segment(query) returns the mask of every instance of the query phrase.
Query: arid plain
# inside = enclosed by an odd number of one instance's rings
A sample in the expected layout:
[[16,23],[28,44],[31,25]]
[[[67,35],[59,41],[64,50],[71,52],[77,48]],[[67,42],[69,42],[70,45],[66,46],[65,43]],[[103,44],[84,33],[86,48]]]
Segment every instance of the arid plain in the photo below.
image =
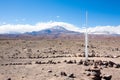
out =
[[[120,78],[120,37],[118,36],[111,36],[113,37],[107,36],[109,37],[103,36],[99,37],[95,36],[90,36],[89,39],[89,47],[88,45],[89,53],[89,60],[85,65],[84,49],[85,45],[84,44],[84,37],[79,38],[75,39],[76,38],[64,39],[65,38],[59,39],[0,39],[0,80],[95,80],[97,79],[92,79],[90,75],[86,73],[86,69],[89,69],[95,67],[95,66],[100,69],[100,75],[101,77],[105,75],[110,75],[112,76],[111,80],[119,80]],[[102,64],[101,65],[97,64],[97,65],[94,63],[98,61],[99,63],[101,60]],[[114,65],[109,65],[110,61]],[[108,80],[106,79],[100,79],[103,80]]]

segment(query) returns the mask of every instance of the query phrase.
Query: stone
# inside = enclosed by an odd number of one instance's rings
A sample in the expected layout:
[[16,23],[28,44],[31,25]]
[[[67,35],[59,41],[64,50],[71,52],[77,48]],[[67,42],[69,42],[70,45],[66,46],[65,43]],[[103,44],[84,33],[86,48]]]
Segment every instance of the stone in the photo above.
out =
[[83,61],[83,65],[86,66],[88,66],[88,64],[89,66],[88,61]]
[[9,80],[11,80],[11,78],[6,79]]
[[120,66],[119,64],[114,64],[113,67],[115,68],[119,68]]
[[84,63],[83,62],[81,59],[78,64],[80,65]]
[[73,64],[73,61],[71,60],[67,62],[69,64]]
[[93,76],[97,76],[100,75],[96,73],[98,72],[90,72],[90,75]]
[[52,73],[52,70],[48,70],[48,73]]
[[103,68],[107,68],[107,66],[105,65],[103,65]]
[[103,65],[106,65],[107,67],[108,63],[107,61],[103,61]]
[[64,60],[64,62],[67,62],[67,60]]
[[113,67],[113,66],[115,63],[111,61],[109,61],[108,64],[109,67]]
[[88,76],[92,75],[91,74],[91,73],[87,71],[84,73]]
[[73,73],[68,76],[71,78],[75,78],[75,75]]
[[103,79],[107,80],[111,80],[112,76],[113,75],[105,75],[104,74]]
[[66,76],[68,75],[64,72],[59,73],[62,75],[60,76]]

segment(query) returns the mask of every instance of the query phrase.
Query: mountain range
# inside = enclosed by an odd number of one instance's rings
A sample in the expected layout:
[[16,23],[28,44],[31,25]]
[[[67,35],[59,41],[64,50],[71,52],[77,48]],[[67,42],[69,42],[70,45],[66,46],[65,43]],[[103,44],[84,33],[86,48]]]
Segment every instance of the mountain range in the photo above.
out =
[[[23,33],[26,34],[35,36],[42,35],[54,35],[67,34],[72,34],[77,35],[85,32],[81,32],[79,29],[79,31],[69,30],[62,26],[52,26],[54,27],[44,29],[39,31],[35,31]],[[101,35],[120,35],[117,33],[105,30],[96,30],[98,31],[88,32],[88,34]]]
[[[74,31],[69,30],[62,26],[53,26],[53,27],[38,31],[26,32],[21,34],[19,33],[4,34],[0,34],[0,38],[36,38],[34,37],[39,38],[46,38],[44,37],[51,38],[62,38],[60,37],[65,38],[66,38],[67,35],[67,38],[72,38],[70,37],[75,38],[77,37],[78,38],[82,36],[82,38],[84,33],[80,32]],[[97,35],[112,36],[120,36],[119,34],[114,33],[107,31],[97,31],[89,33],[91,35]]]

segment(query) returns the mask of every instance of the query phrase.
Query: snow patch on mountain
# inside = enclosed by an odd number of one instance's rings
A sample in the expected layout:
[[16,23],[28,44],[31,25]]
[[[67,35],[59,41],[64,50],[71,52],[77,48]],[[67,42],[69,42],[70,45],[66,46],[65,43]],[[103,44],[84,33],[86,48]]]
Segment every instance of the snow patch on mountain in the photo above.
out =
[[[80,26],[79,27],[69,23],[63,22],[53,22],[49,21],[51,22],[41,22],[34,25],[26,24],[8,24],[0,25],[0,34],[4,34],[6,33],[8,34],[16,32],[17,33],[23,33],[35,31],[39,31],[51,28],[55,29],[53,28],[61,29],[65,28],[66,30],[73,31],[77,32],[84,33],[86,30],[84,27]],[[103,26],[89,27],[88,26],[87,31],[89,34],[120,34],[120,25],[116,26]],[[59,27],[54,27],[57,26]]]

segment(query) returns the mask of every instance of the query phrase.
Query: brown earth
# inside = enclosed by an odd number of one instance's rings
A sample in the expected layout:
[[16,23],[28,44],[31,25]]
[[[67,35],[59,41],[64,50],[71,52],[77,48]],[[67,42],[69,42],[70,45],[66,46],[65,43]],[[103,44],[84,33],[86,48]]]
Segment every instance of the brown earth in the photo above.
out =
[[[90,80],[89,77],[84,74],[85,70],[86,69],[91,67],[94,65],[89,66],[79,65],[78,64],[80,60],[84,60],[84,39],[38,39],[32,40],[10,39],[12,40],[6,39],[1,39],[0,42],[0,80]],[[89,58],[90,60],[94,60],[111,61],[115,63],[120,64],[120,38],[118,37],[106,37],[108,38],[102,37],[98,37],[100,38],[94,37],[90,37],[89,40],[89,47],[88,45],[89,51]],[[101,71],[101,75],[105,74],[112,75],[112,80],[119,80],[120,78],[119,73],[120,75],[120,68],[111,67],[107,67],[107,68],[102,67]],[[69,64],[67,64],[66,61],[70,61],[71,60],[75,63]],[[65,75],[61,75],[61,72],[65,72],[66,73],[66,77]],[[68,77],[72,74],[74,74],[74,78],[72,77]]]

